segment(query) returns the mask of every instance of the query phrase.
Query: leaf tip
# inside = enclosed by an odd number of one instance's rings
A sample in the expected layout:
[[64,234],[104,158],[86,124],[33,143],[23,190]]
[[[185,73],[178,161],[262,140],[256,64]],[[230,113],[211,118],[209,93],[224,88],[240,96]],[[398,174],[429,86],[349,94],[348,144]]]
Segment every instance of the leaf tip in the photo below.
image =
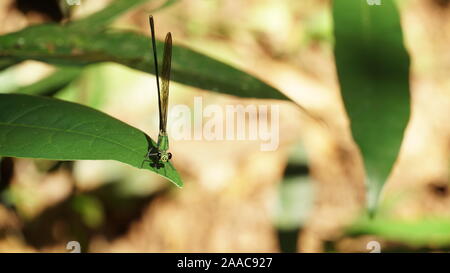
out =
[[174,180],[169,178],[170,181],[178,188],[182,189],[184,186],[184,184],[181,180],[181,179]]

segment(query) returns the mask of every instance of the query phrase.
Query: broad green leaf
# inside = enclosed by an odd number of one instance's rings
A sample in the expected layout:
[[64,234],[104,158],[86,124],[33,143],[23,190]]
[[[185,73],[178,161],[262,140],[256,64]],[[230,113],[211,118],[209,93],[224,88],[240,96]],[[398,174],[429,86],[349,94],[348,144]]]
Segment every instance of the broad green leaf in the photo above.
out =
[[348,1],[338,0],[333,2],[333,10],[335,41],[335,56],[338,75],[343,99],[351,124],[352,134],[362,153],[368,178],[369,196],[369,205],[371,209],[375,206],[379,193],[387,178],[397,157],[409,117],[410,112],[409,81],[409,58],[403,44],[402,32],[399,16],[394,1],[385,1],[379,6],[369,6],[366,0]]
[[82,105],[44,97],[16,94],[0,94],[0,156],[39,158],[58,160],[116,160],[138,168],[144,168],[152,171],[168,179],[181,188],[183,184],[177,172],[170,162],[160,167],[154,167],[149,163],[142,164],[144,157],[149,149],[155,147],[155,143],[143,132],[101,112]]
[[[55,25],[37,25],[18,32],[5,35],[0,37],[0,57],[31,59],[59,65],[84,65],[101,62],[114,62],[149,73],[154,73],[151,48],[149,35],[142,35],[131,32],[115,31],[90,32],[82,30],[73,30],[66,27]],[[287,97],[274,88],[251,76],[230,66],[191,50],[180,46],[174,46],[172,57],[172,79],[180,83],[204,89],[242,97],[289,100]],[[156,43],[160,57],[162,57],[163,45],[160,41]]]
[[37,95],[43,95],[50,96],[54,94],[65,87],[78,77],[81,73],[81,68],[75,67],[65,67],[61,68],[54,72],[50,75],[37,82],[17,89],[10,93],[17,93]]
[[105,8],[100,11],[79,20],[72,22],[69,26],[72,28],[79,28],[84,29],[101,28],[108,24],[112,22],[119,16],[125,12],[139,5],[152,1],[153,0],[115,0]]

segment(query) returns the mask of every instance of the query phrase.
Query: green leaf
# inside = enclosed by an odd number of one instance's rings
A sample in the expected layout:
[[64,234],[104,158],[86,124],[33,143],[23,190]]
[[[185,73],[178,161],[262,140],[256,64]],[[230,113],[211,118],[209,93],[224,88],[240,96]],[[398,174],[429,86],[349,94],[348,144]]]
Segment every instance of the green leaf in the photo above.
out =
[[69,26],[70,28],[91,29],[96,29],[101,28],[108,24],[112,22],[118,17],[125,12],[146,2],[153,1],[151,0],[115,0],[105,8],[100,11],[79,20],[72,22]]
[[309,218],[310,213],[313,207],[314,201],[314,191],[311,178],[307,175],[299,176],[289,176],[285,177],[279,186],[278,193],[279,197],[277,206],[275,212],[275,224],[278,229],[287,230],[297,229],[303,227]]
[[409,89],[409,57],[404,47],[399,16],[394,1],[385,1],[379,6],[369,6],[365,0],[353,1],[345,1],[339,0],[334,2],[333,9],[335,41],[335,56],[338,75],[345,107],[350,118],[352,134],[362,153],[368,178],[369,188],[369,205],[372,209],[377,201],[379,193],[386,180],[397,157],[410,114]]
[[[72,22],[68,25],[71,28],[88,29],[91,31],[94,29],[101,29],[112,22],[118,17],[129,10],[152,0],[116,0],[100,11],[79,20]],[[2,57],[0,60],[0,70],[5,69],[22,61],[22,58],[6,58]],[[159,9],[169,6],[175,2],[172,0],[167,0]],[[17,41],[19,46],[22,41],[24,40],[20,39]]]
[[71,201],[71,205],[74,211],[75,211],[80,215],[82,220],[84,224],[91,228],[96,228],[100,226],[104,222],[105,218],[105,210],[100,200],[94,196],[92,196],[85,194],[80,194],[74,196]]
[[408,221],[376,217],[375,219],[362,219],[356,223],[347,230],[347,234],[351,236],[370,235],[379,236],[387,240],[398,243],[405,243],[417,247],[450,247],[450,219],[424,219]]
[[0,156],[39,158],[58,160],[116,160],[138,168],[144,168],[152,171],[168,179],[181,188],[183,184],[177,172],[170,162],[157,169],[147,162],[142,165],[144,157],[149,149],[156,147],[154,142],[143,132],[103,113],[79,104],[43,97],[18,94],[0,94]]
[[8,68],[21,62],[21,60],[12,58],[7,58],[4,57],[0,58],[0,71]]
[[157,8],[153,10],[152,9],[152,13],[155,13],[159,11],[169,7],[180,1],[181,0],[168,0],[162,4]]
[[[80,30],[73,30],[66,27],[55,25],[37,25],[18,32],[0,36],[0,57],[31,59],[59,65],[84,65],[101,62],[114,62],[149,73],[154,73],[151,48],[149,36],[137,34],[132,32],[116,31],[91,32]],[[286,96],[274,88],[248,74],[223,63],[189,49],[179,46],[174,46],[172,57],[172,79],[180,83],[204,89],[247,98],[256,98],[289,100]],[[157,42],[159,57],[163,56],[163,42]]]
[[81,73],[81,68],[75,67],[65,67],[61,68],[54,72],[50,75],[37,82],[17,89],[10,93],[17,93],[39,95],[52,96],[57,92],[65,87],[69,84],[74,80],[79,77]]

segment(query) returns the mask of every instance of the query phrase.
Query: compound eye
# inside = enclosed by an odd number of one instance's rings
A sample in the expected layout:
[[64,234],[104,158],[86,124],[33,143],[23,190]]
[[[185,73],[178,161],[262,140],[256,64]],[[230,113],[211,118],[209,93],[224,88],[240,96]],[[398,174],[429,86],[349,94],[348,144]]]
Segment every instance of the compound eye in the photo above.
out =
[[172,157],[172,155],[169,151],[168,156],[169,161]]

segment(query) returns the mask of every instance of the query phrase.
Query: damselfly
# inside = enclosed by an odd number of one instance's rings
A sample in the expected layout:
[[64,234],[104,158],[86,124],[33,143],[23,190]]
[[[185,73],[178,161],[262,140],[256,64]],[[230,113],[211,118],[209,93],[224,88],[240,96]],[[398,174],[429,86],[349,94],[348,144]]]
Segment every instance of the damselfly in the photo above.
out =
[[172,41],[171,32],[167,33],[165,40],[161,80],[161,87],[160,85],[158,69],[157,51],[156,48],[154,24],[153,18],[151,15],[149,18],[150,27],[152,38],[152,44],[156,79],[158,95],[159,117],[159,133],[157,147],[149,150],[144,161],[156,161],[156,163],[163,163],[167,162],[172,158],[172,154],[168,152],[169,146],[167,131],[167,119],[168,105],[169,87],[171,67]]

